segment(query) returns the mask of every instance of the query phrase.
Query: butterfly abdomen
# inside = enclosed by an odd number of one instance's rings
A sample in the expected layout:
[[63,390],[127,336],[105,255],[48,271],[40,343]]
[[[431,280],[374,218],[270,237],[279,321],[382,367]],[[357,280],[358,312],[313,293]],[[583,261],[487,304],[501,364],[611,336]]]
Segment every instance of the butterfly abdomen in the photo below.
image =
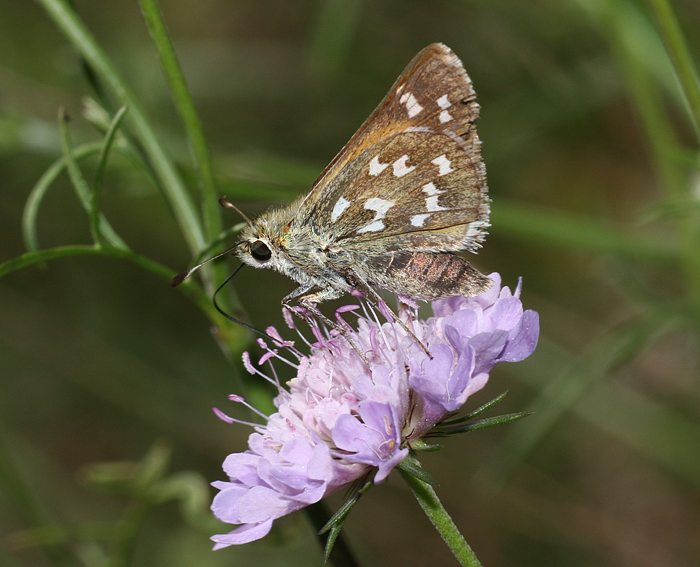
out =
[[381,275],[377,276],[378,270],[373,270],[368,265],[369,272],[375,274],[374,284],[398,294],[406,295],[421,300],[430,300],[457,295],[472,296],[484,291],[490,285],[490,280],[476,269],[466,260],[456,255],[449,253],[411,252],[392,252],[389,257],[367,258],[367,264],[377,261],[382,266]]

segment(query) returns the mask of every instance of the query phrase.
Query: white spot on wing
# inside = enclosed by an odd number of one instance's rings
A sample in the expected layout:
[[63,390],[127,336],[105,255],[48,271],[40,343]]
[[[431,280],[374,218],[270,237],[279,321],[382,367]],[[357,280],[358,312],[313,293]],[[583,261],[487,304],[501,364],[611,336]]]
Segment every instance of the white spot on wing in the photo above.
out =
[[337,201],[334,206],[331,215],[331,221],[334,222],[341,216],[346,209],[350,206],[351,202],[343,197],[341,196]]
[[411,215],[410,220],[411,225],[417,227],[421,227],[423,226],[425,221],[430,215],[429,213],[425,213],[421,214]]
[[445,123],[451,121],[453,118],[451,114],[446,110],[442,110],[439,116],[439,119],[441,123]]
[[426,206],[426,210],[430,212],[436,212],[438,211],[449,210],[439,205],[439,196],[446,191],[437,189],[434,183],[430,182],[422,187],[422,192],[429,196],[425,200]]
[[445,154],[439,156],[431,161],[431,162],[439,167],[438,175],[441,176],[445,175],[453,171],[451,165],[451,161],[447,158]]
[[438,105],[441,109],[446,109],[452,106],[452,105],[449,101],[447,95],[445,94],[437,99],[436,101]]
[[382,171],[388,167],[389,163],[381,163],[379,160],[379,156],[377,155],[370,161],[369,170],[369,175],[374,176],[378,176]]
[[386,227],[381,219],[377,221],[373,221],[357,230],[356,232],[359,234],[370,232],[377,232],[382,230]]
[[376,212],[374,221],[385,217],[386,214],[389,209],[395,205],[394,201],[392,201],[374,197],[372,197],[365,202],[364,207],[367,210],[372,210]]
[[435,195],[436,196],[430,196],[425,199],[426,205],[426,210],[430,212],[434,212],[448,210],[444,207],[438,204],[439,196]]
[[445,192],[444,190],[438,190],[434,184],[434,183],[431,182],[426,184],[422,187],[422,192],[429,196],[439,195]]
[[367,200],[364,205],[364,209],[375,211],[375,216],[368,224],[360,228],[356,232],[359,234],[370,232],[375,232],[383,230],[385,226],[382,220],[390,208],[394,206],[395,202],[393,201],[373,197]]
[[404,154],[393,163],[393,173],[395,177],[399,178],[404,176],[414,170],[416,166],[412,166],[408,167],[406,163],[410,157],[406,154]]
[[401,95],[399,101],[401,104],[405,104],[408,115],[411,118],[419,114],[423,109],[413,94],[409,92],[406,92]]

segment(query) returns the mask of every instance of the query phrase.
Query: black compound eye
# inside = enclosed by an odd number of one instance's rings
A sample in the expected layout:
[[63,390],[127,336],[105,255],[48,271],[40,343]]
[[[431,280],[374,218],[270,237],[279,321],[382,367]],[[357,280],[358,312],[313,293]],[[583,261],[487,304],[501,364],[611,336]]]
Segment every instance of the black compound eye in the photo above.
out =
[[257,240],[250,245],[251,256],[257,260],[262,262],[266,261],[270,259],[272,255],[271,251],[267,244],[260,240]]

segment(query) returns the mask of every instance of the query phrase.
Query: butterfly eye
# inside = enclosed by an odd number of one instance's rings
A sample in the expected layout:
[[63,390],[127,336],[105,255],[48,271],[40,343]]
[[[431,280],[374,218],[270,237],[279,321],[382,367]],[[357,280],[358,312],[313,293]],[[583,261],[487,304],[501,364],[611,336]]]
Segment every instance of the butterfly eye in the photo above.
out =
[[257,240],[250,245],[251,256],[257,260],[262,262],[266,261],[270,259],[272,255],[270,248],[261,240]]

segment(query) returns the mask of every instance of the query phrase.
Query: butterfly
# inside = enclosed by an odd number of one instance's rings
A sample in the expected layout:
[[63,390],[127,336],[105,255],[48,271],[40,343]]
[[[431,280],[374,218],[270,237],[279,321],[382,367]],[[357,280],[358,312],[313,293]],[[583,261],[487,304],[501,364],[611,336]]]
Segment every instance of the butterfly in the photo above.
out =
[[[248,220],[234,249],[244,263],[257,268],[271,268],[288,276],[299,285],[281,301],[286,305],[297,298],[301,305],[312,306],[356,290],[379,299],[378,288],[415,300],[428,300],[457,295],[474,296],[490,286],[490,280],[455,252],[478,250],[489,226],[489,202],[486,174],[475,124],[480,111],[475,92],[459,58],[444,44],[434,43],[421,50],[408,65],[375,110],[318,177],[308,194],[285,207],[268,211],[254,221]],[[236,207],[224,199],[222,205]]]

